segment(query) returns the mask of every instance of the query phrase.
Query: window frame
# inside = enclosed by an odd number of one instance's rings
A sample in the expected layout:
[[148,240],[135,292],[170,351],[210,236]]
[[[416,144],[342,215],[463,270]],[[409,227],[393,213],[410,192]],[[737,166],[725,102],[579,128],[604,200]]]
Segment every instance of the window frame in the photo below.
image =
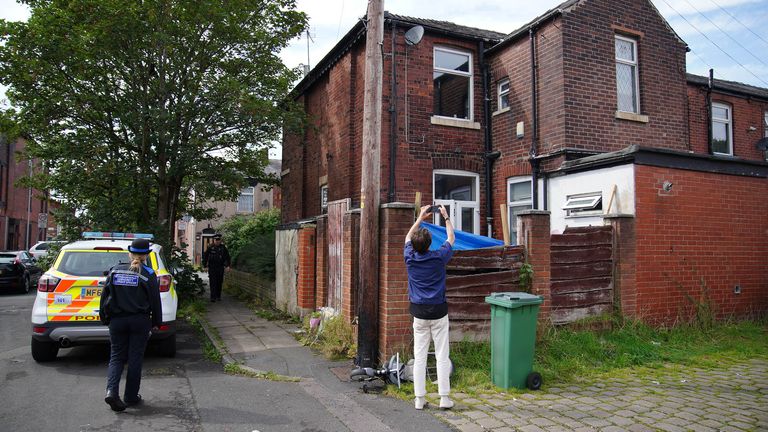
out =
[[[432,171],[432,202],[436,205],[450,205],[449,217],[454,221],[454,228],[461,231],[479,235],[480,231],[480,219],[479,215],[480,205],[480,174],[469,171],[450,169],[436,169]],[[458,200],[453,197],[446,199],[439,199],[435,197],[436,183],[436,177],[440,175],[472,178],[472,187],[474,190],[476,199],[472,200]],[[473,225],[469,230],[463,226],[463,222],[458,220],[462,216],[459,209],[466,209],[471,208],[474,214],[473,221]],[[433,219],[433,223],[437,225],[442,225],[444,220],[436,213]]]
[[[248,186],[243,188],[242,188],[238,197],[236,208],[236,213],[253,213],[254,211],[255,190],[255,186]],[[244,196],[251,196],[251,210],[245,210],[241,209],[241,198]],[[245,192],[248,188],[251,190],[250,194]]]
[[320,193],[319,197],[320,197],[321,214],[327,214],[328,208],[328,186],[329,185],[325,184],[321,186],[320,187]]
[[[507,179],[506,199],[507,209],[508,230],[509,232],[510,241],[513,245],[517,243],[517,221],[512,219],[512,208],[527,207],[532,210],[533,206],[533,192],[532,176],[522,176],[520,177],[512,177]],[[531,188],[531,194],[529,200],[510,201],[510,191],[513,184],[518,184],[520,183],[529,183]]]
[[[474,121],[474,83],[473,74],[474,70],[473,61],[473,57],[471,52],[440,46],[433,46],[433,89],[434,87],[434,73],[439,72],[454,75],[468,77],[469,79],[468,88],[468,118],[462,118],[446,116],[433,113],[433,117],[445,118],[454,120],[470,122]],[[436,66],[437,55],[436,54],[438,51],[467,56],[468,60],[469,72],[463,72],[450,69],[440,68]],[[433,106],[436,95],[433,93]]]
[[[764,131],[764,137],[768,139],[768,110],[764,111],[764,125],[763,123]],[[764,157],[767,162],[768,160],[768,151],[767,149],[764,153]]]
[[[567,195],[566,200],[562,208],[566,213],[566,217],[588,217],[603,214],[602,203],[602,191],[596,191],[594,192],[590,192]],[[583,203],[575,203],[578,201],[587,201]]]
[[[726,124],[727,130],[727,140],[729,153],[717,152],[714,149],[713,143],[714,137],[714,133],[711,135],[709,144],[710,150],[713,155],[726,156],[734,156],[733,127],[733,109],[731,105],[721,102],[712,102],[710,110],[711,114],[711,120],[712,124],[710,129],[714,131],[714,123]],[[715,107],[719,108],[726,109],[728,113],[728,117],[725,119],[715,117],[714,113]]]
[[[511,84],[509,78],[504,78],[498,82],[497,87],[497,112],[510,109],[509,95],[511,88]],[[507,98],[507,105],[502,107],[502,99],[505,95]],[[502,90],[502,86],[506,84],[508,88],[504,91]]]
[[[618,73],[618,63],[621,63],[632,67],[634,80],[634,89],[633,100],[635,107],[635,111],[626,111],[621,109],[619,105],[618,76],[616,81],[617,85],[616,89],[617,105],[617,111],[622,112],[636,114],[641,114],[640,97],[639,70],[639,57],[638,40],[630,37],[617,34],[616,33],[614,38],[615,68]],[[634,61],[619,58],[616,51],[616,40],[621,40],[631,43],[633,52]]]

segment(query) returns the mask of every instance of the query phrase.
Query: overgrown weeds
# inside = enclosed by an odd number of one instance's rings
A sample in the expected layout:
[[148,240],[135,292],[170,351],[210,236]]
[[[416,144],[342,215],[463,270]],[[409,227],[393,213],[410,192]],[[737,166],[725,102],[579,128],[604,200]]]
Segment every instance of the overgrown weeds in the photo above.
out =
[[[716,322],[704,330],[695,322],[670,328],[656,328],[634,321],[612,321],[612,325],[602,326],[603,330],[594,331],[594,324],[583,325],[586,330],[577,330],[567,327],[552,327],[540,330],[532,369],[542,374],[545,386],[557,386],[579,381],[625,375],[630,370],[633,374],[650,372],[669,365],[678,365],[705,368],[713,368],[751,358],[768,356],[768,321],[764,319],[760,321]],[[473,395],[489,391],[497,391],[491,380],[491,346],[489,342],[460,341],[451,345],[451,358],[456,369],[451,379],[452,391],[461,392]],[[401,397],[412,397],[412,385],[408,384],[399,391],[394,388],[387,391]],[[428,383],[428,392],[437,391],[436,385]],[[508,389],[508,393],[516,393],[516,389]]]
[[339,315],[322,318],[320,324],[314,327],[310,324],[311,314],[305,317],[303,326],[304,334],[299,340],[303,344],[319,350],[328,358],[334,360],[353,358],[357,351],[352,325],[343,317]]

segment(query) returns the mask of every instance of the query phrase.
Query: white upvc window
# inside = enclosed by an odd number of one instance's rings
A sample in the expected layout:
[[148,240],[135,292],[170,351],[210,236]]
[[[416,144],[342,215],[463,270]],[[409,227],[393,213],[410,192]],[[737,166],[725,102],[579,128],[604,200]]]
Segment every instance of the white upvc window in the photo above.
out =
[[730,106],[722,103],[712,103],[712,134],[711,149],[713,154],[720,155],[733,155],[732,119],[732,110]]
[[[438,205],[443,205],[446,209],[455,229],[461,231],[475,234],[479,234],[480,223],[479,212],[479,175],[474,173],[456,170],[434,170],[433,175],[433,204]],[[433,223],[444,226],[443,218],[438,214],[434,214]]]
[[566,211],[566,217],[585,216],[590,216],[602,213],[602,192],[592,192],[588,193],[569,195],[566,198],[566,202],[562,208]]
[[509,79],[504,79],[499,82],[497,89],[498,98],[497,99],[497,111],[500,111],[506,108],[509,108],[509,103],[510,83]]
[[520,212],[527,210],[532,209],[532,183],[530,175],[523,177],[516,177],[507,179],[507,196],[508,218],[509,235],[511,244],[516,244],[517,240],[517,217]]
[[328,188],[327,184],[322,186],[321,185],[320,192],[321,210],[321,214],[325,214],[327,213],[328,201]]
[[437,116],[458,119],[473,120],[473,78],[472,55],[469,53],[441,47],[435,47],[433,65],[433,114]]
[[615,44],[616,76],[618,111],[640,114],[639,96],[638,60],[637,51],[637,41],[627,37],[615,35]]
[[240,194],[238,198],[237,207],[237,213],[253,213],[254,209],[254,187],[246,187],[242,189]]
[[[768,138],[768,112],[767,110],[764,114],[764,137]],[[765,159],[768,160],[768,151],[765,151]]]

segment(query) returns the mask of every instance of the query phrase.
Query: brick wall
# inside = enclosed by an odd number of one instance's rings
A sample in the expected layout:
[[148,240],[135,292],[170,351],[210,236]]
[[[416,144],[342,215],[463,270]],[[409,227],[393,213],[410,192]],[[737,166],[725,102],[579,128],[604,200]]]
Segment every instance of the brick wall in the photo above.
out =
[[[766,179],[735,176],[643,166],[636,167],[636,269],[637,315],[647,321],[672,324],[682,319],[689,319],[694,313],[694,304],[710,300],[718,318],[746,316],[759,311],[764,314],[768,308],[768,269],[764,262],[768,252],[768,244],[765,240],[768,232],[768,202],[765,198]],[[673,187],[668,193],[661,188],[664,181],[672,181]],[[734,288],[739,285],[741,294],[734,294]]]
[[271,304],[275,304],[275,281],[265,279],[253,274],[232,269],[225,273],[224,284],[224,289],[228,292],[237,294],[241,293],[245,293],[252,297],[257,299],[264,303]]
[[308,312],[315,308],[316,289],[316,226],[304,226],[299,229],[298,236],[298,263],[297,288],[297,304],[298,308]]
[[549,321],[551,306],[550,284],[551,278],[551,256],[550,211],[530,210],[521,213],[519,217],[520,221],[520,229],[518,233],[518,244],[526,246],[527,263],[531,265],[533,272],[533,281],[531,289],[531,294],[543,296],[544,300],[541,305],[538,318],[540,322],[545,323]]
[[403,256],[403,249],[406,234],[414,222],[414,214],[413,205],[401,203],[392,203],[383,206],[381,213],[380,259],[379,300],[379,360],[386,359],[397,351],[402,352],[409,352],[412,348],[412,318],[409,311],[408,286],[407,273]]
[[[756,160],[765,160],[765,153],[755,148],[755,143],[764,136],[764,116],[768,109],[768,102],[755,99],[740,97],[719,93],[715,90],[712,94],[712,102],[729,105],[732,109],[732,125],[734,152],[734,156],[745,159]],[[707,93],[706,88],[694,85],[689,85],[687,90],[689,102],[689,128],[691,132],[691,147],[695,153],[709,154],[708,129],[709,125],[706,99]],[[752,126],[756,130],[749,130]]]
[[606,221],[611,225],[613,236],[612,246],[613,250],[613,280],[614,308],[624,316],[631,319],[638,318],[636,267],[637,265],[635,223],[635,218],[630,215],[614,215],[606,217]]

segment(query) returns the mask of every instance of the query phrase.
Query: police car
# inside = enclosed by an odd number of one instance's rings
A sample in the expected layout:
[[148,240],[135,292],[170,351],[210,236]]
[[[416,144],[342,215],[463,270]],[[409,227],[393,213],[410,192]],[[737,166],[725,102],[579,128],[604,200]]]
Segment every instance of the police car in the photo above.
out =
[[[100,295],[109,269],[119,263],[129,263],[128,247],[135,238],[146,238],[151,241],[153,235],[132,233],[86,232],[81,240],[63,246],[52,267],[40,277],[37,287],[37,295],[32,312],[32,329],[31,350],[33,358],[39,362],[51,361],[55,359],[60,349],[78,345],[109,342],[109,328],[101,324],[99,318]],[[163,317],[159,330],[152,333],[151,343],[156,345],[161,355],[173,357],[176,351],[176,316],[178,300],[174,280],[163,261],[160,245],[152,243],[147,261],[158,277]]]

